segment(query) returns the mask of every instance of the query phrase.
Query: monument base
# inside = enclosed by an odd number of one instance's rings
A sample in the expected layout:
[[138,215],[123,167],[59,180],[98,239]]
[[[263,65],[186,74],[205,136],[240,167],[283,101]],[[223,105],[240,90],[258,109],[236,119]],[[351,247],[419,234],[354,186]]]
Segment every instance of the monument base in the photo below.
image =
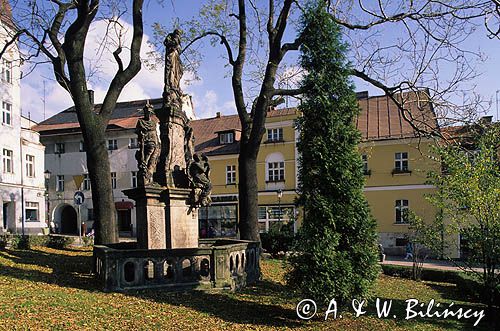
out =
[[190,189],[178,188],[168,188],[157,186],[147,186],[123,191],[128,197],[136,201],[137,239],[138,249],[161,249],[184,248],[193,248],[198,247],[198,214],[197,209],[190,206],[190,201],[192,192]]
[[177,188],[168,188],[163,191],[162,197],[166,204],[165,213],[165,217],[167,244],[167,249],[180,248],[193,248],[198,247],[198,231],[199,226],[198,221],[198,213],[197,209],[190,206],[190,202],[192,191],[191,189]]
[[162,194],[165,189],[166,188],[154,186],[147,186],[122,191],[130,198],[136,201],[136,223],[137,245],[139,249],[167,249],[167,243],[165,217],[165,211],[166,205],[162,200]]

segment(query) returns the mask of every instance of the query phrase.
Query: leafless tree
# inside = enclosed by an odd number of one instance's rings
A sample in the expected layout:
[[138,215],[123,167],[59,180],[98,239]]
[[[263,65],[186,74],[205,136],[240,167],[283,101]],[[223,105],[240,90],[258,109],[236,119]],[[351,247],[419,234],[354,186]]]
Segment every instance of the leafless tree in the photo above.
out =
[[[0,52],[0,58],[11,44],[18,41],[24,48],[23,61],[32,61],[34,65],[47,62],[51,64],[56,82],[69,93],[73,101],[86,148],[87,164],[92,190],[93,207],[97,223],[95,243],[112,243],[118,241],[118,231],[114,201],[112,193],[110,167],[105,140],[106,128],[119,96],[125,86],[141,69],[140,51],[143,35],[143,23],[142,14],[143,0],[133,0],[131,9],[133,24],[133,35],[129,47],[122,44],[118,25],[118,18],[128,11],[123,2],[112,0],[106,1],[92,0],[48,0],[44,1],[17,1],[13,3],[17,14],[15,21],[17,28],[4,48]],[[115,48],[112,53],[117,65],[116,73],[110,83],[102,105],[96,109],[90,99],[87,81],[94,68],[85,63],[84,52],[88,34],[92,23],[105,18],[109,23],[109,27],[117,33]],[[103,36],[102,51],[112,45],[109,41],[111,34],[109,29],[107,34]],[[131,53],[128,65],[123,64],[121,54],[125,48]]]
[[[435,121],[445,125],[458,121],[474,121],[484,104],[479,96],[473,93],[473,86],[467,85],[479,75],[475,64],[483,59],[481,52],[465,48],[465,41],[475,30],[484,25],[491,37],[498,37],[498,26],[499,8],[497,0],[412,0],[408,1],[398,0],[357,1],[329,0],[329,11],[336,23],[342,26],[352,55],[353,76],[380,89],[398,105],[403,116],[421,134],[440,134],[428,122],[409,110],[416,107],[427,108],[431,102],[436,112]],[[279,1],[235,0],[215,0],[202,7],[198,17],[184,24],[188,38],[185,48],[185,64],[196,65],[199,58],[199,44],[208,39],[213,46],[222,45],[230,76],[235,103],[242,127],[239,160],[239,176],[240,234],[243,239],[258,240],[257,196],[258,192],[256,165],[260,144],[265,131],[265,122],[268,109],[282,102],[283,97],[300,95],[300,89],[282,81],[289,69],[298,67],[293,62],[293,56],[285,56],[300,48],[301,36],[291,38],[286,26],[300,24],[298,16],[308,1],[290,0]],[[158,25],[156,30],[158,35],[162,35],[162,27]],[[458,98],[462,99],[460,103],[452,101]],[[198,56],[191,60],[193,54]]]

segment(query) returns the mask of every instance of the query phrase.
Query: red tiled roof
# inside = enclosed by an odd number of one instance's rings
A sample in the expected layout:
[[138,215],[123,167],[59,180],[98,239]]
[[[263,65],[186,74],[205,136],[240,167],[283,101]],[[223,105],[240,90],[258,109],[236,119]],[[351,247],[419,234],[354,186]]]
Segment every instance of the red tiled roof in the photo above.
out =
[[[356,120],[356,125],[362,136],[363,140],[376,140],[406,138],[419,136],[417,132],[402,116],[396,104],[386,96],[363,97],[359,101],[361,111]],[[205,153],[209,155],[236,154],[239,150],[239,145],[237,141],[231,144],[220,145],[217,132],[232,130],[242,130],[238,115],[223,115],[212,118],[194,120],[189,123],[193,128],[195,139],[195,150],[200,153]],[[424,129],[437,129],[438,125],[431,105],[423,95],[417,97],[413,94],[408,93],[403,95],[405,107],[417,127]],[[112,118],[109,123],[108,130],[117,127],[127,129],[135,128],[137,121],[142,115],[142,107],[147,100],[139,100],[131,102],[118,103]],[[75,132],[79,131],[79,125],[76,118],[76,113],[72,107],[33,127],[37,132],[48,134],[54,134],[61,130]],[[296,108],[270,110],[266,117],[271,118],[281,116],[294,115],[299,112]],[[161,106],[161,99],[152,99],[153,104],[156,108]]]
[[[238,115],[223,116],[213,118],[194,120],[189,123],[193,128],[195,139],[195,150],[199,153],[204,153],[210,155],[234,154],[239,152],[239,146],[237,141],[236,143],[220,145],[217,132],[232,130],[241,131],[241,124]],[[282,116],[294,115],[298,112],[296,108],[285,108],[283,109],[275,109],[268,112],[267,117],[272,118]]]
[[[356,125],[362,136],[362,140],[377,140],[403,138],[413,137],[418,136],[418,132],[412,127],[408,121],[404,119],[396,103],[387,96],[375,96],[358,100],[360,105],[361,111],[356,120]],[[404,93],[402,98],[404,107],[407,111],[408,117],[412,119],[412,123],[418,128],[427,132],[438,129],[438,125],[436,116],[429,101],[424,92],[418,93]],[[401,95],[397,98],[401,101]]]
[[228,130],[241,130],[241,126],[238,115],[223,116],[213,118],[194,120],[189,123],[193,129],[195,140],[195,150],[200,153],[204,153],[209,155],[220,154],[234,154],[239,152],[239,144],[236,142],[229,144],[220,145],[217,132]]
[[[81,125],[77,122],[64,123],[52,124],[43,124],[43,122],[33,127],[33,129],[38,132],[44,132],[56,130],[73,129],[79,129]],[[117,126],[124,129],[135,128],[138,120],[141,117],[137,116],[138,117],[125,118],[111,119],[109,122],[108,127],[113,126]]]

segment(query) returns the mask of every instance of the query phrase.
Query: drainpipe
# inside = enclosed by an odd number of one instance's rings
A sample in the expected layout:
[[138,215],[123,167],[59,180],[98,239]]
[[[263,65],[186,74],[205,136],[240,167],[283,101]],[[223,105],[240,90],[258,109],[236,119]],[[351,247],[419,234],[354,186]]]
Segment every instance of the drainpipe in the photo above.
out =
[[[20,141],[20,164],[21,184],[21,216],[22,234],[23,238],[25,234],[25,210],[24,191],[24,184],[23,169],[24,171],[23,162],[23,149],[22,147],[23,143],[23,139],[21,136]],[[22,136],[22,132],[21,130],[21,134]],[[22,131],[22,126],[21,129]]]

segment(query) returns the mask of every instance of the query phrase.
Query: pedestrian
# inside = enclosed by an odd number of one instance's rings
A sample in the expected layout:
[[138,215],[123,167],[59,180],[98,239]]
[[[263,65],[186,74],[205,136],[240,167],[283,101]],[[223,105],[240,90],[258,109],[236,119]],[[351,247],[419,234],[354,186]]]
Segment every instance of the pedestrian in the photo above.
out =
[[406,246],[406,255],[404,259],[406,260],[410,259],[413,260],[413,245],[409,240]]

